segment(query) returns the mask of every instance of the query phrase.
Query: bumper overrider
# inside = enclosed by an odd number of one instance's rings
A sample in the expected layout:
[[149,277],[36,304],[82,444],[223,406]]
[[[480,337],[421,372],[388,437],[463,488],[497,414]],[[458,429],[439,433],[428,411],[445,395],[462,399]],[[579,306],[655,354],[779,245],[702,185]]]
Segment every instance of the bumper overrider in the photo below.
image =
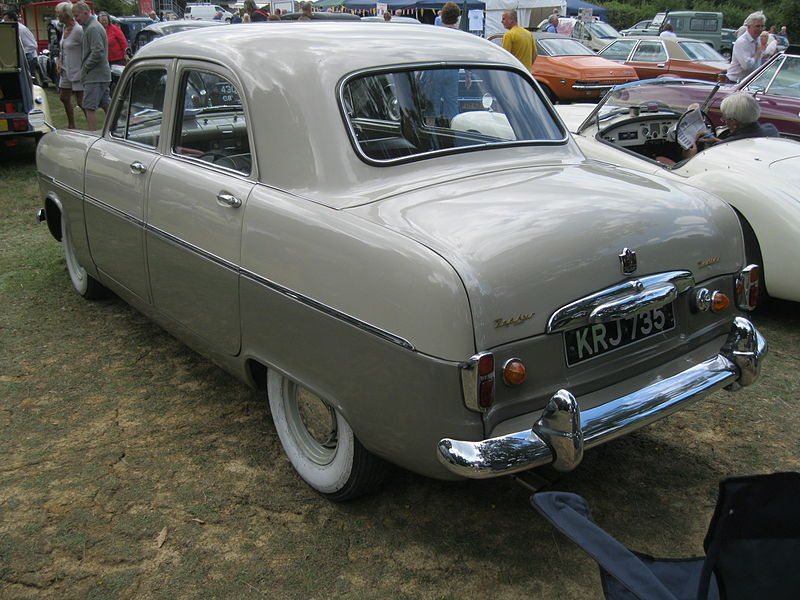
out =
[[759,378],[761,362],[767,351],[767,342],[748,318],[735,317],[726,341],[718,355],[684,371],[647,387],[582,412],[575,397],[568,391],[562,389],[555,393],[531,429],[476,442],[442,439],[438,444],[438,459],[449,471],[466,478],[487,478],[510,474],[550,463],[559,471],[571,471],[581,462],[584,450],[601,444],[645,426],[682,408],[721,388],[732,390],[752,384]]

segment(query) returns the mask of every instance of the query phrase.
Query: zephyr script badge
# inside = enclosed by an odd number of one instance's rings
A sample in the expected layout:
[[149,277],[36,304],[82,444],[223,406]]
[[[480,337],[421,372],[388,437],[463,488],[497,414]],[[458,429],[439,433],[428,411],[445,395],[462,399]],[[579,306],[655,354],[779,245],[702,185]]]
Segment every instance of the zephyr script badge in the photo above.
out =
[[637,263],[636,252],[628,248],[624,248],[621,254],[618,254],[623,274],[631,274],[635,272],[637,268]]

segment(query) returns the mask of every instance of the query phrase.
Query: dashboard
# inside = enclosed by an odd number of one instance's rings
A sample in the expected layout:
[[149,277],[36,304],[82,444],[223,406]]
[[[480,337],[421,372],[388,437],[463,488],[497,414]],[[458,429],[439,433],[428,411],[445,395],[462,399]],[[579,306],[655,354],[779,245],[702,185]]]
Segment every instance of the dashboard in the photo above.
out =
[[603,130],[600,136],[605,141],[621,146],[638,146],[650,143],[661,143],[674,141],[674,127],[679,117],[669,118],[661,116],[653,118],[638,120],[633,122],[629,121]]

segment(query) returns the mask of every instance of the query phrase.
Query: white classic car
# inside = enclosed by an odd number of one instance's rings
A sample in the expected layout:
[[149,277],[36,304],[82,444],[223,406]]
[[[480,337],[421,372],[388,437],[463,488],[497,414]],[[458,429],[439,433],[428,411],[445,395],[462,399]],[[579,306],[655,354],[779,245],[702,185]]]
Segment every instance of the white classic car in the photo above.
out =
[[[428,26],[357,23],[275,23],[213,28],[163,37],[143,47],[124,71],[103,132],[60,131],[44,136],[36,160],[44,206],[39,216],[64,247],[68,271],[77,291],[90,299],[110,289],[245,382],[266,391],[277,432],[293,466],[312,487],[333,500],[350,498],[374,488],[388,461],[428,476],[446,479],[494,477],[552,463],[560,470],[576,468],[585,449],[650,423],[718,389],[747,385],[756,380],[767,343],[739,309],[749,309],[758,284],[755,266],[745,264],[740,226],[728,204],[697,190],[585,159],[532,78],[511,55],[487,41],[459,31]],[[456,127],[460,115],[475,111],[503,123],[498,136]]]
[[[782,138],[757,138],[732,141],[708,147],[689,160],[683,160],[676,136],[679,121],[691,106],[719,104],[717,96],[728,91],[708,82],[678,79],[654,79],[621,86],[612,90],[596,105],[584,104],[558,107],[558,112],[574,133],[579,146],[588,157],[652,174],[667,180],[684,182],[719,196],[734,207],[741,221],[747,247],[747,261],[763,266],[761,278],[767,294],[780,299],[800,301],[800,263],[796,244],[800,238],[800,142]],[[704,128],[716,132],[713,120],[704,112]],[[676,160],[670,167],[655,158],[664,156]]]

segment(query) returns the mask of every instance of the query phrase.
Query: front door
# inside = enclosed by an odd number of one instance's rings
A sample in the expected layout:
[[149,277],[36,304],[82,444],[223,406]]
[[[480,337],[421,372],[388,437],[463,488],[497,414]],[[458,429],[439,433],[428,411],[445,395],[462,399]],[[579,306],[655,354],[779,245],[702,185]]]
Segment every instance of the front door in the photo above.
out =
[[115,107],[107,134],[88,151],[85,172],[85,218],[88,238],[93,260],[100,271],[144,300],[148,299],[144,246],[145,194],[152,171],[160,156],[157,150],[162,133],[163,111],[167,78],[166,64],[152,64],[138,70],[128,79]]

